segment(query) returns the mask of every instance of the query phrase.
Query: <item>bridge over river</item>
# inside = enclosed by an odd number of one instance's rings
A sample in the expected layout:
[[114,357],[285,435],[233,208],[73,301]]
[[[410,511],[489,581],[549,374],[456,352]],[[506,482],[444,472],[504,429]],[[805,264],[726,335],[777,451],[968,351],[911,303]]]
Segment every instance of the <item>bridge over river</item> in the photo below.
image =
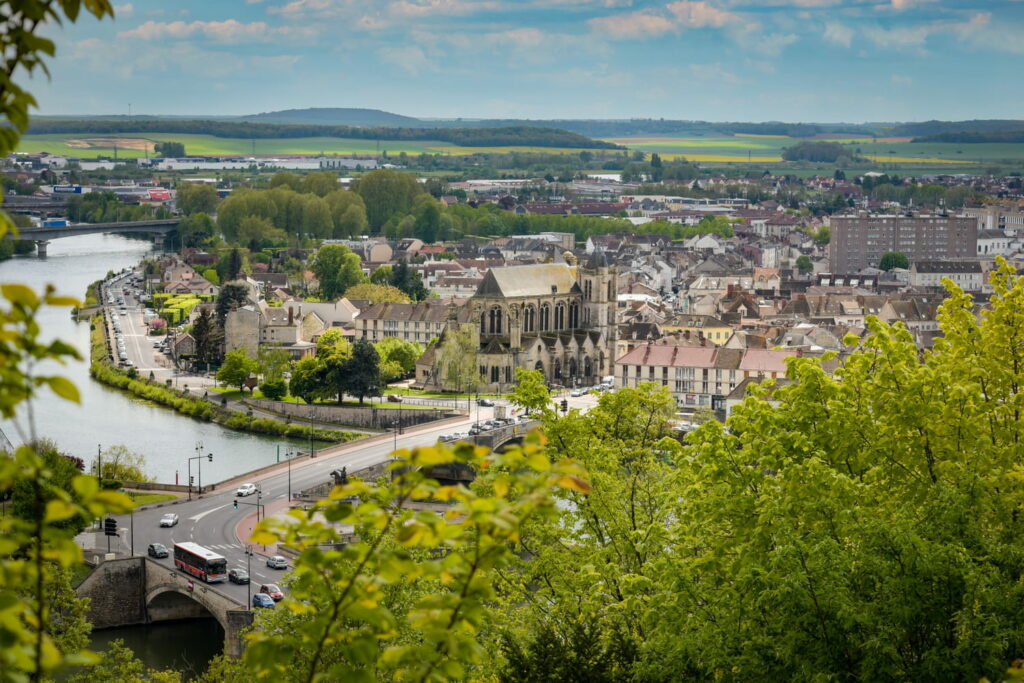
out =
[[36,241],[37,252],[40,257],[46,256],[46,247],[50,241],[61,238],[103,233],[150,233],[158,236],[157,246],[161,246],[163,236],[177,229],[181,218],[99,223],[84,223],[65,226],[20,228],[17,235],[18,239]]

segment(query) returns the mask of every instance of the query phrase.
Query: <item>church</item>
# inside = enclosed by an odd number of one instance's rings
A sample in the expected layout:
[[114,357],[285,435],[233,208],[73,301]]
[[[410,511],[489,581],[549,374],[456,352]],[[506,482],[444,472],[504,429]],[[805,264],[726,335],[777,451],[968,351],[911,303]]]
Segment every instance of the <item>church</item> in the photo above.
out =
[[[583,267],[578,267],[572,254],[565,254],[568,262],[494,268],[490,270],[458,316],[460,323],[475,329],[477,360],[481,381],[480,391],[507,391],[515,383],[515,369],[520,367],[542,371],[548,383],[566,386],[588,386],[613,373],[616,324],[616,270],[608,264],[604,251],[595,251]],[[439,379],[435,371],[432,384],[438,385]]]

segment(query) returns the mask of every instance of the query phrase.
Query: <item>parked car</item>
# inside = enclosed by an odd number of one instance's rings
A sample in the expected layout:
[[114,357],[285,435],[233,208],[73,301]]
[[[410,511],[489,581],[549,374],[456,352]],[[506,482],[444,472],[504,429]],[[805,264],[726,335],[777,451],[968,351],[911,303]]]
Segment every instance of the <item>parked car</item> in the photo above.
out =
[[241,485],[236,492],[236,496],[248,496],[256,493],[257,489],[256,485],[252,483],[246,483]]
[[275,556],[268,557],[266,563],[267,567],[275,569],[287,569],[287,562],[283,556]]
[[587,394],[588,390],[584,388],[578,388],[573,390],[570,394],[573,397],[579,397],[583,396]]
[[170,555],[167,547],[159,543],[153,543],[148,546],[147,553],[150,557],[159,558],[166,558]]
[[284,598],[284,595],[280,588],[275,584],[264,584],[259,587],[259,592],[268,595],[277,602]]
[[237,568],[232,568],[228,573],[228,580],[233,583],[240,584],[247,584],[251,581],[248,573],[245,569]]
[[252,606],[256,608],[271,608],[275,607],[275,602],[269,595],[262,593],[257,593],[252,596]]
[[160,527],[172,527],[177,525],[179,521],[179,516],[175,513],[167,513],[162,516],[160,523]]
[[489,399],[485,398],[479,398],[476,402],[478,406],[487,407],[491,407],[495,405],[493,401]]
[[401,403],[403,399],[399,396],[391,394],[390,394],[386,397],[388,402],[395,403]]

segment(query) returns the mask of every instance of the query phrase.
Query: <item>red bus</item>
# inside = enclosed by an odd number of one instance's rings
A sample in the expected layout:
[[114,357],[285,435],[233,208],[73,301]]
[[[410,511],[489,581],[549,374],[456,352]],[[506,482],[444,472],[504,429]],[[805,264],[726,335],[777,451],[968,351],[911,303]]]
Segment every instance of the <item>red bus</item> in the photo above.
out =
[[197,544],[190,542],[175,543],[174,550],[174,562],[176,568],[210,583],[227,581],[227,562],[225,558]]

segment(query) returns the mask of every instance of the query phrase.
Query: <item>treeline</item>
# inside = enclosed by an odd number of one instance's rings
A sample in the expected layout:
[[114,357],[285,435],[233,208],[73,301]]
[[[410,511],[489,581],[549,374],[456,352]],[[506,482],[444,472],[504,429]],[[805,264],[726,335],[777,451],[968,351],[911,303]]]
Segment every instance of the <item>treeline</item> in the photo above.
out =
[[781,155],[785,161],[805,161],[834,163],[844,161],[856,161],[861,160],[853,150],[837,142],[831,141],[800,141],[794,145],[784,148]]
[[1024,129],[1010,130],[986,132],[951,132],[913,138],[910,142],[919,143],[964,143],[968,144],[981,143],[1019,143],[1024,142]]
[[166,208],[160,207],[156,209],[148,205],[125,204],[120,202],[116,194],[112,192],[92,192],[84,195],[73,195],[69,198],[67,206],[68,218],[73,222],[94,223],[147,220],[153,218],[170,218],[170,213]]
[[1024,120],[1011,120],[990,119],[986,120],[944,121],[934,120],[901,124],[892,129],[888,134],[895,137],[920,137],[950,134],[996,133],[1010,131],[1024,131]]
[[772,122],[717,122],[659,119],[601,120],[542,120],[488,119],[474,122],[461,120],[450,122],[454,126],[480,126],[485,127],[518,126],[548,126],[575,132],[590,137],[614,137],[644,135],[670,135],[677,134],[719,136],[724,134],[781,135],[802,138],[828,133],[846,133],[873,137],[876,133],[870,128],[853,124],[819,124]]
[[29,134],[80,134],[107,135],[132,133],[199,134],[228,138],[263,139],[325,137],[390,141],[437,140],[461,146],[523,146],[604,149],[619,149],[616,144],[589,139],[577,133],[548,127],[514,126],[495,128],[419,128],[298,125],[226,121],[157,119],[127,120],[92,119],[83,120],[37,119],[31,124]]

